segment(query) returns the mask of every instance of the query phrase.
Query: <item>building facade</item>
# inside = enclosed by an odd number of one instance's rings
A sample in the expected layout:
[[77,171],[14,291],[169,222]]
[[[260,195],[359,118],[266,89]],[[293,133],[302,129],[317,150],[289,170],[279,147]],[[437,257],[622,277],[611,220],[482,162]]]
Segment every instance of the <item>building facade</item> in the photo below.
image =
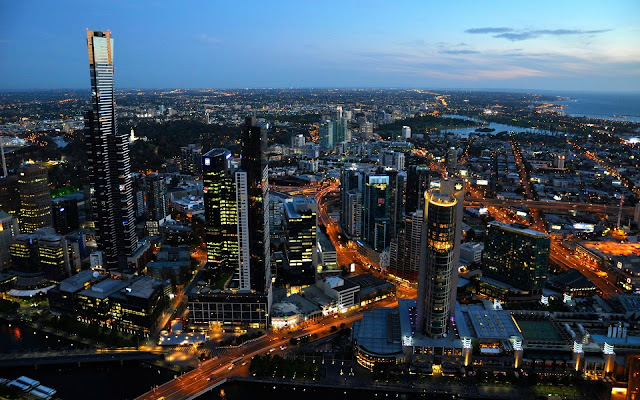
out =
[[115,109],[114,84],[113,39],[110,32],[88,31],[87,36],[92,95],[91,100],[91,109],[85,112],[85,140],[89,166],[90,186],[93,193],[93,211],[98,246],[103,252],[104,267],[108,269],[116,268],[123,269],[127,268],[127,259],[137,248],[133,191],[130,167],[129,144],[128,137],[117,132]]
[[53,226],[53,221],[51,211],[51,196],[48,181],[48,172],[45,168],[34,165],[24,165],[17,171],[18,183],[17,181],[20,202],[19,215],[19,223],[22,233],[32,233],[39,229]]

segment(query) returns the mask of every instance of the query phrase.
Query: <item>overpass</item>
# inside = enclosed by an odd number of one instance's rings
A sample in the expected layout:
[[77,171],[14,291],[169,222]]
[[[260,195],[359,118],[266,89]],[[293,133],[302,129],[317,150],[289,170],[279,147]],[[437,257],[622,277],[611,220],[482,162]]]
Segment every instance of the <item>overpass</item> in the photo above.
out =
[[32,353],[8,354],[0,356],[0,368],[5,367],[32,366],[36,368],[40,365],[75,364],[79,365],[86,363],[121,362],[121,364],[126,361],[134,361],[157,360],[162,356],[148,351],[126,350],[114,349],[112,350],[84,350],[62,351],[42,352]]

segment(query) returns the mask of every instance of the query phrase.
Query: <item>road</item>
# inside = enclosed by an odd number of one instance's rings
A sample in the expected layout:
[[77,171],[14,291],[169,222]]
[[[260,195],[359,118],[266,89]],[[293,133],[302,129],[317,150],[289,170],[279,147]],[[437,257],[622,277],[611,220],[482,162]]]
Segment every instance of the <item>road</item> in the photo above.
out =
[[[256,355],[267,354],[281,354],[287,350],[280,348],[291,346],[290,338],[316,334],[320,337],[330,334],[330,327],[342,324],[349,326],[354,322],[361,319],[364,309],[342,315],[337,318],[326,318],[306,328],[287,334],[280,332],[270,332],[254,342],[248,343],[231,350],[223,357],[202,362],[199,367],[176,378],[136,398],[136,400],[156,400],[162,398],[170,400],[186,399],[232,376],[246,376],[251,358]],[[369,306],[368,308],[387,307],[397,306],[397,299],[389,298]],[[242,360],[234,365],[230,364],[241,356]]]

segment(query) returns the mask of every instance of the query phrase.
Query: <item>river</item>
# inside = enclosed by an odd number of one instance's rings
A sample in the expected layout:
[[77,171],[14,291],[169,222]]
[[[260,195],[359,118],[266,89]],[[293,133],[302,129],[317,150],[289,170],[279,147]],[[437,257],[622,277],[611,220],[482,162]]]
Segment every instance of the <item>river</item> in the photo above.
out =
[[[447,133],[453,133],[459,136],[467,137],[471,133],[477,133],[475,134],[483,133],[496,134],[505,131],[524,132],[548,135],[557,135],[564,134],[564,132],[554,132],[546,130],[534,128],[528,128],[522,127],[491,122],[480,119],[454,114],[443,114],[442,117],[445,117],[472,121],[484,124],[482,127],[470,127],[450,129],[444,129],[440,132]],[[475,132],[479,128],[485,128],[494,129],[494,131],[488,132]]]

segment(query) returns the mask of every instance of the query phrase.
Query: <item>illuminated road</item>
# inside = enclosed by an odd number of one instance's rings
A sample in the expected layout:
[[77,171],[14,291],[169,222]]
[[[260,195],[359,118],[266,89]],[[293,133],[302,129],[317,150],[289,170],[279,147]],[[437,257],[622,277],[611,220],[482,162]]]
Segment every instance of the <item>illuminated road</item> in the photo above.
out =
[[[354,312],[350,312],[337,318],[326,318],[306,328],[287,334],[283,332],[270,332],[258,340],[250,343],[246,343],[238,348],[229,350],[228,354],[221,358],[208,360],[202,363],[199,367],[176,378],[136,398],[136,400],[156,400],[162,398],[169,400],[186,399],[197,394],[229,377],[236,376],[246,376],[251,358],[256,355],[267,354],[281,354],[287,350],[280,347],[292,346],[289,342],[291,337],[298,337],[316,334],[320,337],[329,335],[331,327],[343,324],[350,327],[353,322],[362,319],[363,309]],[[392,307],[397,306],[397,300],[393,298],[388,298],[370,305],[366,309],[381,307]],[[242,360],[234,365],[230,364],[241,356]]]

